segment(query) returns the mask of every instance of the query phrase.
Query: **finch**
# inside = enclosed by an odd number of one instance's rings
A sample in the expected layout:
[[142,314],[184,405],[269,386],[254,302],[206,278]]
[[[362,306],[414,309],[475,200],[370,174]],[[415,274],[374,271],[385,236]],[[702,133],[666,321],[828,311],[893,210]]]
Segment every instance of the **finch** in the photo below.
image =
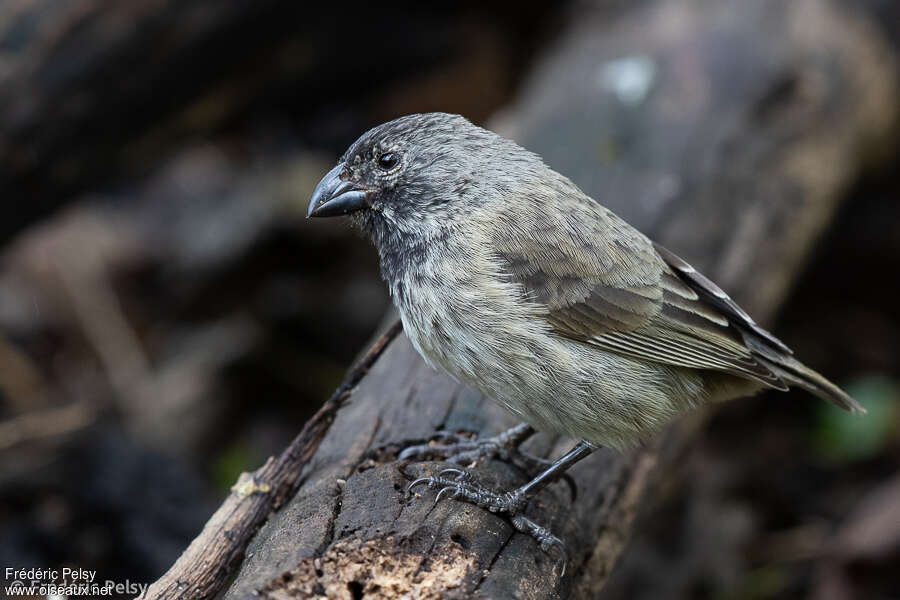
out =
[[557,432],[581,440],[573,450],[532,481],[510,493],[498,494],[483,487],[464,471],[454,469],[417,481],[509,516],[516,528],[534,536],[545,548],[562,542],[521,513],[534,494],[599,445],[624,449],[653,433],[674,417],[697,406],[744,396],[766,389],[786,390],[795,385],[852,412],[865,412],[852,397],[793,357],[791,349],[759,325],[715,284],[669,250],[656,244],[545,164],[538,155],[455,114],[433,113],[406,116],[375,127],[356,140],[316,188],[309,203],[308,217],[348,216],[373,241],[380,258],[381,274],[398,309],[408,338],[425,361],[496,400],[527,423],[500,443],[518,443],[534,429]]

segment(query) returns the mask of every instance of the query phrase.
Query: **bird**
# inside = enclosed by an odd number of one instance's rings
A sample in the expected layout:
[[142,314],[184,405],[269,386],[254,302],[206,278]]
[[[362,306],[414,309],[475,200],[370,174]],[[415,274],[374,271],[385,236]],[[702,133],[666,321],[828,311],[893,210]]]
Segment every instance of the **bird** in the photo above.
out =
[[[524,423],[494,438],[474,442],[452,438],[443,457],[469,458],[512,452],[536,430],[559,433],[579,440],[572,450],[554,462],[542,466],[534,478],[512,491],[498,492],[482,485],[468,472],[454,467],[414,481],[447,495],[506,515],[517,530],[533,536],[545,551],[555,546],[565,554],[564,542],[523,513],[529,501],[548,484],[563,477],[567,469],[600,446],[626,450],[650,436],[674,418],[697,407],[773,389],[783,391],[797,386],[846,410],[862,413],[866,410],[843,390],[795,358],[790,348],[756,322],[718,286],[669,249],[655,243],[520,145],[459,116],[445,113],[410,114],[372,128],[357,139],[314,189],[308,206],[307,217],[347,216],[377,248],[381,271],[410,342],[428,364],[477,389],[521,418]],[[401,453],[401,459],[430,451],[418,445]]]

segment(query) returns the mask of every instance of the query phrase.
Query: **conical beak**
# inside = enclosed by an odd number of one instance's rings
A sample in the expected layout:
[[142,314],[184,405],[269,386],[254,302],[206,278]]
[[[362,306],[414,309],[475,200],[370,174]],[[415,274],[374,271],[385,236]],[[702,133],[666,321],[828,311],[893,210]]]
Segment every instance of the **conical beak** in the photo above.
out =
[[314,190],[308,208],[307,217],[329,217],[349,214],[370,206],[369,200],[371,192],[341,178],[345,166],[342,162],[336,166],[323,177]]

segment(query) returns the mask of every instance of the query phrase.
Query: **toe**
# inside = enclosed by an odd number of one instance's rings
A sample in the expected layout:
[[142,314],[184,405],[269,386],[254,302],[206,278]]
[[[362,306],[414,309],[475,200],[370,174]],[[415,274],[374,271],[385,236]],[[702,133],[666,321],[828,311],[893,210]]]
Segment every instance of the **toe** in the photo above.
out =
[[465,471],[459,469],[453,468],[448,468],[441,471],[438,475],[438,477],[442,478],[449,475],[455,475],[454,479],[457,481],[471,481],[474,479],[472,475]]
[[425,484],[429,487],[432,487],[435,483],[433,477],[429,476],[425,477],[422,477],[415,480],[407,487],[407,492],[411,492],[415,486]]
[[458,494],[458,489],[452,486],[448,486],[441,489],[436,496],[435,501],[434,499],[434,504],[437,504],[441,499],[445,493],[446,493],[454,497]]
[[413,458],[418,458],[422,459],[427,458],[430,448],[428,445],[415,445],[407,447],[398,454],[398,460],[407,460]]

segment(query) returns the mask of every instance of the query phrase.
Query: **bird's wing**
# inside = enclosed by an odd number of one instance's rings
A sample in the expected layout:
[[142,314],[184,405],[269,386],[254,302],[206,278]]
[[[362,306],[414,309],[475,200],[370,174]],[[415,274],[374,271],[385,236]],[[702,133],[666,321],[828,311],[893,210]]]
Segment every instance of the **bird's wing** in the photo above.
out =
[[[690,267],[666,250],[656,248],[648,239],[612,213],[592,207],[587,214],[572,213],[560,214],[555,222],[547,214],[516,227],[495,228],[494,249],[507,277],[522,286],[527,297],[546,310],[544,316],[553,329],[561,335],[608,351],[661,363],[692,368],[724,371],[780,389],[787,389],[785,383],[767,367],[756,360],[735,323],[753,328],[752,320],[713,283],[691,269],[706,286],[701,286],[682,271]],[[684,266],[669,265],[676,259]]]
[[652,243],[655,249],[668,265],[680,275],[687,284],[701,296],[704,302],[713,307],[736,325],[758,336],[778,350],[789,355],[793,353],[791,349],[769,332],[758,325],[745,311],[714,283],[696,270],[688,263],[663,246],[657,243]]

